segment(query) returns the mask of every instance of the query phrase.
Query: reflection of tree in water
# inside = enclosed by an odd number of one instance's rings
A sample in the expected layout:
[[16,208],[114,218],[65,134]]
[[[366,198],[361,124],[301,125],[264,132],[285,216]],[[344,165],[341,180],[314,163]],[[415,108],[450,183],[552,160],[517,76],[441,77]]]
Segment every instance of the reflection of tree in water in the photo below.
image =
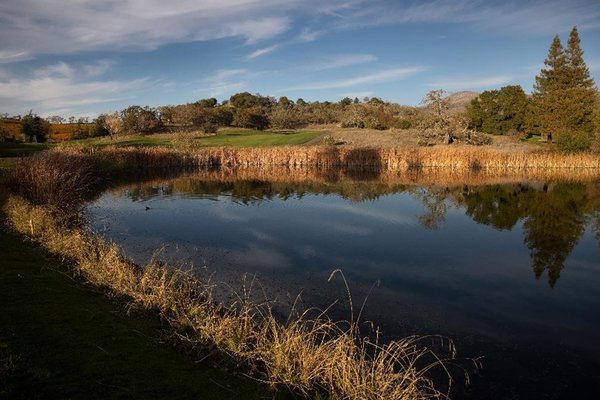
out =
[[421,202],[427,212],[418,218],[420,222],[427,229],[435,230],[439,229],[444,225],[447,212],[447,208],[446,199],[451,191],[447,188],[443,187],[431,187],[427,188],[419,188],[411,193]]
[[525,185],[517,184],[515,185],[494,185],[482,187],[464,187],[462,195],[466,209],[466,213],[475,221],[482,224],[489,225],[501,230],[510,230],[524,215],[523,199],[529,195],[533,190]]
[[536,192],[535,202],[530,209],[530,213],[523,225],[525,237],[525,242],[530,249],[533,263],[533,268],[536,278],[540,277],[544,271],[548,270],[548,278],[550,286],[554,286],[559,277],[565,261],[579,240],[585,229],[586,221],[585,209],[587,204],[587,197],[584,185],[566,184],[558,184],[551,190],[547,192]]
[[418,220],[426,229],[440,229],[444,224],[450,201],[465,208],[465,213],[475,221],[502,230],[511,230],[519,221],[523,221],[524,242],[530,250],[534,272],[537,279],[547,270],[550,287],[555,285],[566,260],[584,232],[587,222],[591,220],[593,232],[600,245],[600,184],[553,184],[549,186],[540,184],[512,184],[469,187],[414,187],[402,185],[392,185],[376,180],[329,181],[319,182],[310,181],[296,182],[271,182],[259,180],[210,181],[185,177],[180,179],[156,183],[132,185],[125,191],[134,201],[176,193],[187,195],[209,196],[230,195],[232,199],[246,204],[276,198],[284,200],[293,197],[298,199],[308,193],[323,194],[335,194],[351,201],[375,200],[382,195],[407,191],[422,203],[426,211]]
[[465,188],[462,195],[467,214],[477,222],[493,226],[499,229],[511,229],[519,220],[523,220],[524,243],[530,248],[534,273],[537,279],[547,270],[550,287],[554,286],[559,277],[565,261],[581,237],[585,229],[589,207],[589,202],[585,184],[555,184],[550,187],[546,185],[536,190],[533,186],[519,185],[496,185],[477,188]]

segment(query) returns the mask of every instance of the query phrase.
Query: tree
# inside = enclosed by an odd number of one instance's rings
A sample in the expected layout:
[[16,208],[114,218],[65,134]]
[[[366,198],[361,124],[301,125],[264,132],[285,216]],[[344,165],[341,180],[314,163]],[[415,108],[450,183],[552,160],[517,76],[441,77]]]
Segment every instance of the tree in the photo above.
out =
[[110,133],[106,125],[106,115],[102,114],[97,117],[97,118],[93,120],[93,127],[91,131],[91,135],[95,137],[106,136],[110,135]]
[[31,142],[35,141],[38,142],[45,142],[48,134],[50,130],[50,124],[45,120],[38,115],[34,114],[30,110],[29,114],[25,115],[20,121],[21,127],[21,133]]
[[53,124],[61,124],[65,122],[65,119],[62,117],[58,115],[54,115],[46,118],[48,122],[52,123]]
[[571,30],[567,50],[563,48],[559,36],[555,36],[545,61],[545,68],[541,70],[536,79],[532,100],[529,126],[539,130],[543,137],[547,139],[556,139],[562,149],[585,148],[591,144],[593,129],[593,113],[597,99],[597,91],[584,61],[578,32],[576,26]]
[[351,99],[348,97],[344,97],[344,98],[340,100],[339,104],[343,106],[348,106],[352,104],[352,99]]
[[121,128],[124,132],[142,134],[150,133],[160,128],[161,122],[156,111],[149,107],[142,107],[135,105],[127,108],[121,111],[121,121],[122,125]]
[[218,102],[216,98],[210,98],[206,99],[202,99],[195,103],[202,107],[207,108],[212,108],[216,106]]
[[120,114],[117,112],[115,112],[104,116],[104,124],[109,134],[111,139],[113,139],[113,136],[119,134],[122,129],[122,120]]
[[429,112],[427,116],[423,122],[425,126],[422,127],[428,132],[424,132],[425,136],[432,137],[443,138],[443,142],[446,144],[452,143],[453,139],[452,134],[450,131],[450,124],[449,105],[447,97],[447,92],[442,89],[437,90],[432,90],[425,95],[421,103]]
[[590,75],[589,70],[583,59],[583,51],[580,46],[580,38],[576,27],[573,27],[570,35],[566,52],[568,63],[566,71],[566,82],[567,114],[568,118],[565,122],[569,130],[591,134],[594,129],[593,119],[594,111],[597,101],[597,91],[593,80]]
[[467,109],[467,115],[470,127],[479,131],[494,134],[503,135],[512,131],[519,132],[524,130],[525,118],[528,102],[527,96],[520,86],[505,86],[499,90],[485,91],[476,98],[472,100]]

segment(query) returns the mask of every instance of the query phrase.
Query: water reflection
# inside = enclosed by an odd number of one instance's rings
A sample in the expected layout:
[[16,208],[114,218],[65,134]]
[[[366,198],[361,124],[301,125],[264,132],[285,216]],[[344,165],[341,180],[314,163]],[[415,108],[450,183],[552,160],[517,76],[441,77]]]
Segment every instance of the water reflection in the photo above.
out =
[[235,285],[244,272],[258,273],[269,299],[293,302],[300,291],[307,306],[326,307],[335,299],[341,300],[339,317],[347,318],[345,287],[326,283],[331,269],[342,268],[350,283],[356,305],[362,301],[375,281],[382,282],[370,295],[363,316],[365,321],[375,321],[388,338],[418,333],[441,333],[456,339],[464,357],[484,356],[484,369],[471,385],[472,394],[464,398],[588,398],[584,394],[595,393],[600,374],[600,342],[593,340],[600,327],[600,181],[564,181],[548,179],[518,179],[474,173],[465,177],[435,171],[433,175],[418,170],[408,175],[318,169],[310,171],[292,170],[247,170],[203,172],[174,179],[158,179],[117,187],[102,195],[88,210],[92,227],[118,244],[135,262],[144,263],[164,244],[164,261],[191,260],[200,273],[214,274],[214,279]]
[[[352,175],[349,179],[329,178],[322,181],[287,182],[283,181],[245,180],[225,181],[219,176],[188,176],[166,181],[153,181],[129,186],[124,189],[115,189],[116,193],[123,190],[133,201],[143,201],[158,196],[174,195],[217,200],[222,195],[230,196],[233,201],[246,205],[277,199],[281,200],[300,199],[307,194],[320,195],[335,195],[355,203],[377,200],[383,196],[404,193],[419,201],[424,212],[416,216],[422,227],[431,230],[443,229],[450,206],[460,209],[475,222],[502,230],[512,230],[518,223],[522,225],[523,241],[530,251],[531,262],[534,275],[538,279],[546,273],[550,288],[556,285],[566,260],[582,236],[589,223],[600,246],[600,183],[523,182],[506,184],[445,186],[439,185],[417,186],[405,183],[383,182],[364,172]],[[337,223],[339,229],[364,232],[364,228]]]

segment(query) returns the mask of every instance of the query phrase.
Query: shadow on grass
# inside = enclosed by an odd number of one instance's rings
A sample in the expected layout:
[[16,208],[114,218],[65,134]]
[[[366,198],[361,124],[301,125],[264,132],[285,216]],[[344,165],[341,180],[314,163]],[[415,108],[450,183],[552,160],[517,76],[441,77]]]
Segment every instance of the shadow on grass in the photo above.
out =
[[97,291],[71,278],[66,267],[32,244],[24,243],[20,237],[8,232],[3,226],[0,232],[3,254],[0,260],[0,363],[0,399],[112,399],[133,398],[156,399],[252,399],[273,398],[263,385],[244,378],[234,376],[214,367],[215,360],[208,359],[198,363],[164,343],[164,328],[154,316],[137,313],[129,313]]

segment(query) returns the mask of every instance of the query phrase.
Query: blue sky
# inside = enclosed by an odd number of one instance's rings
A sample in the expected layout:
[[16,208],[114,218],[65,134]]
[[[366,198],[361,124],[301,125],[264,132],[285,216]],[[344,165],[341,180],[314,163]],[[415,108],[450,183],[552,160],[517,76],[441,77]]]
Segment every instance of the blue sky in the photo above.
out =
[[291,0],[3,0],[0,6],[0,113],[22,114],[31,109],[42,115],[91,116],[123,108],[133,104],[154,106],[189,102],[208,97],[223,99],[242,91],[294,99],[337,101],[345,96],[356,97],[374,96],[408,105],[416,105],[427,91],[440,88],[450,91],[495,89],[508,84],[520,84],[528,93],[542,64],[553,36],[558,33],[565,44],[572,25],[578,25],[587,63],[597,83],[600,77],[600,0],[492,1]]

